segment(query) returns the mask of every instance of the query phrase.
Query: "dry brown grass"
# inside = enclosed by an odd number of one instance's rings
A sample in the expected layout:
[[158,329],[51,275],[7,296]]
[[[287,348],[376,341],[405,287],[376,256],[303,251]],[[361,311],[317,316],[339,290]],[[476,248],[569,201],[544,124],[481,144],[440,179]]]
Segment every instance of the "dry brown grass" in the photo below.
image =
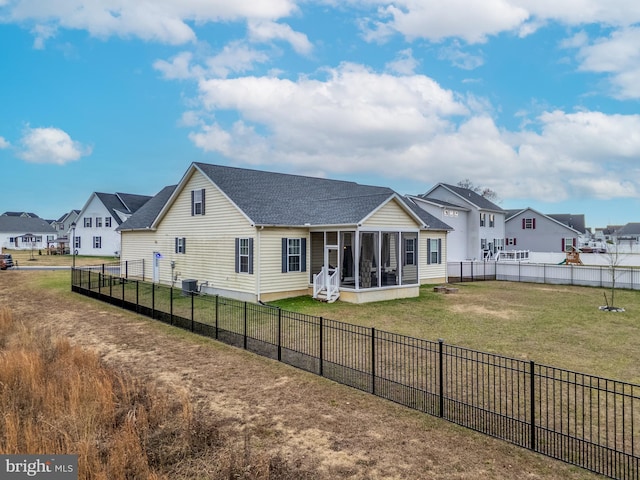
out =
[[[58,267],[71,267],[72,263],[74,259],[72,255],[48,255],[46,249],[38,250],[19,250],[2,248],[2,253],[11,254],[15,264],[19,267],[49,267],[53,266]],[[90,265],[97,265],[105,263],[117,262],[120,259],[113,257],[81,256],[76,254],[75,259],[75,264],[79,266]]]
[[291,478],[289,468],[278,458],[253,451],[246,441],[244,450],[237,453],[226,445],[216,425],[194,410],[186,394],[177,392],[172,396],[126,374],[105,366],[95,353],[70,345],[69,340],[36,333],[13,319],[12,312],[6,307],[0,309],[0,412],[0,452],[7,454],[78,454],[79,479],[167,479],[201,477],[250,479]]

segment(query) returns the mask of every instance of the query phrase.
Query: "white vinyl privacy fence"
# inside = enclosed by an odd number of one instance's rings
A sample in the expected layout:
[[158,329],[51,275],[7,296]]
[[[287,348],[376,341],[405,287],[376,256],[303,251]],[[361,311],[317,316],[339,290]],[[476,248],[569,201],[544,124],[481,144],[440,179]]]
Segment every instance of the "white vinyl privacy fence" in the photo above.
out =
[[614,280],[616,288],[640,290],[640,268],[622,267],[618,266],[613,269],[609,266],[577,265],[564,265],[529,263],[504,263],[489,261],[465,261],[447,263],[448,282],[457,282],[487,280],[498,280],[539,283],[602,287],[611,287]]

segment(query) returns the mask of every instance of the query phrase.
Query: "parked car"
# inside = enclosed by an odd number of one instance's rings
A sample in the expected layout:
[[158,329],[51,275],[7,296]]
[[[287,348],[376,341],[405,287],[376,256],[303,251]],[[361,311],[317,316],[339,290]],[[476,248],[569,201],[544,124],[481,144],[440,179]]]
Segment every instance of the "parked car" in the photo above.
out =
[[11,255],[9,254],[0,254],[0,270],[5,270],[14,266],[13,260]]

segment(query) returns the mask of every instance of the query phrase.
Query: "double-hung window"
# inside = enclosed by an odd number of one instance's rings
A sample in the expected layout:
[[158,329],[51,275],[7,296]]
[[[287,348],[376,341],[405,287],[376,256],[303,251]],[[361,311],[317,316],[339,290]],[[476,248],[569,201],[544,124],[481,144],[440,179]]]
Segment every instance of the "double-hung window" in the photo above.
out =
[[486,214],[484,213],[480,213],[480,227],[484,227],[486,223]]
[[495,216],[494,214],[490,214],[489,217],[489,227],[493,228],[494,226],[495,228]]
[[192,203],[191,208],[191,216],[200,215],[205,215],[205,189],[199,189],[197,190],[191,190],[191,199]]
[[253,238],[235,238],[235,269],[236,273],[244,273],[253,274]]
[[306,272],[306,238],[282,238],[282,273],[291,272]]
[[93,248],[96,249],[101,249],[101,236],[94,236],[93,239]]
[[84,227],[88,228],[92,227],[92,218],[90,217],[84,217]]
[[570,252],[574,251],[575,247],[575,239],[571,237],[567,237],[562,239],[562,248],[564,252]]
[[404,249],[404,260],[405,258],[404,264],[405,266],[410,265],[416,265],[416,238],[405,238]]
[[102,217],[96,217],[96,226],[97,228],[101,228],[102,226]]
[[186,252],[186,238],[184,237],[175,237],[175,253],[178,254],[185,254]]
[[523,218],[522,221],[522,229],[535,229],[536,227],[535,222],[535,218]]
[[441,239],[427,238],[427,264],[440,264],[442,261],[441,251],[442,249],[442,243]]
[[105,227],[110,228],[111,226],[111,219],[113,218],[109,217],[105,217]]

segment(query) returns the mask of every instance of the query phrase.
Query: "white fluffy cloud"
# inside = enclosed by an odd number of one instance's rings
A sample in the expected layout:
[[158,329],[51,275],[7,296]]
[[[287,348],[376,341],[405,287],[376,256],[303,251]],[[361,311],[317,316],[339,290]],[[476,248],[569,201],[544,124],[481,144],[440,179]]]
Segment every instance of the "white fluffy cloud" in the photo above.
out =
[[422,74],[398,77],[373,72],[359,65],[345,64],[328,72],[325,79],[301,78],[297,81],[263,77],[202,80],[199,85],[202,108],[217,117],[225,111],[235,111],[241,119],[227,126],[220,121],[201,125],[189,135],[195,145],[206,151],[213,151],[240,162],[251,164],[288,164],[309,172],[321,166],[327,174],[376,172],[390,178],[411,178],[429,185],[435,178],[452,182],[471,177],[479,184],[491,185],[505,198],[531,197],[552,200],[590,196],[601,198],[625,197],[640,192],[640,171],[634,164],[640,153],[640,115],[608,115],[598,112],[575,112],[553,111],[544,113],[526,130],[512,132],[500,129],[474,98],[462,99]]
[[600,24],[618,27],[630,26],[640,21],[640,3],[634,0],[613,0],[605,2],[598,0],[491,0],[472,2],[465,0],[452,0],[445,2],[438,0],[399,0],[392,2],[385,0],[345,0],[352,4],[378,7],[377,14],[369,17],[363,24],[365,32],[365,37],[371,40],[383,38],[396,32],[410,39],[421,38],[437,41],[447,38],[458,38],[470,43],[484,42],[490,36],[505,32],[514,32],[522,36],[530,34],[550,21],[572,26],[579,26],[589,24]]
[[27,127],[20,142],[20,146],[19,157],[28,162],[34,163],[63,165],[70,162],[78,160],[82,157],[91,154],[91,148],[73,140],[66,132],[60,129],[52,127],[40,128],[33,128]]
[[269,58],[266,53],[252,48],[244,42],[237,41],[228,44],[217,54],[197,59],[193,53],[188,51],[181,52],[173,57],[169,61],[163,60],[158,60],[153,63],[154,68],[162,73],[164,78],[172,80],[200,79],[212,77],[225,78],[232,74],[240,74],[253,70],[256,65],[267,62]]
[[250,20],[248,26],[250,39],[254,41],[263,42],[267,43],[273,40],[282,40],[288,42],[293,47],[295,51],[301,54],[307,55],[311,53],[313,47],[307,36],[299,32],[295,32],[290,26],[271,21],[259,20]]
[[10,144],[4,137],[0,136],[0,149],[5,149],[9,147],[10,145]]
[[[134,36],[143,39],[172,44],[182,44],[194,41],[197,36],[189,23],[200,24],[210,22],[242,20],[246,19],[265,20],[274,20],[291,15],[297,8],[294,0],[238,0],[234,1],[222,0],[156,0],[152,2],[144,2],[125,0],[9,0],[4,7],[6,19],[19,22],[29,22],[39,26],[58,27],[85,30],[97,37],[119,36],[124,37]],[[40,41],[46,40],[52,31],[45,29]],[[38,30],[33,29],[38,37]]]
[[578,36],[576,42],[573,46],[579,47],[578,57],[581,61],[580,70],[607,74],[611,75],[611,80],[615,96],[624,99],[640,99],[640,48],[640,27],[632,27],[612,32],[610,36],[597,39],[590,43],[584,36]]

